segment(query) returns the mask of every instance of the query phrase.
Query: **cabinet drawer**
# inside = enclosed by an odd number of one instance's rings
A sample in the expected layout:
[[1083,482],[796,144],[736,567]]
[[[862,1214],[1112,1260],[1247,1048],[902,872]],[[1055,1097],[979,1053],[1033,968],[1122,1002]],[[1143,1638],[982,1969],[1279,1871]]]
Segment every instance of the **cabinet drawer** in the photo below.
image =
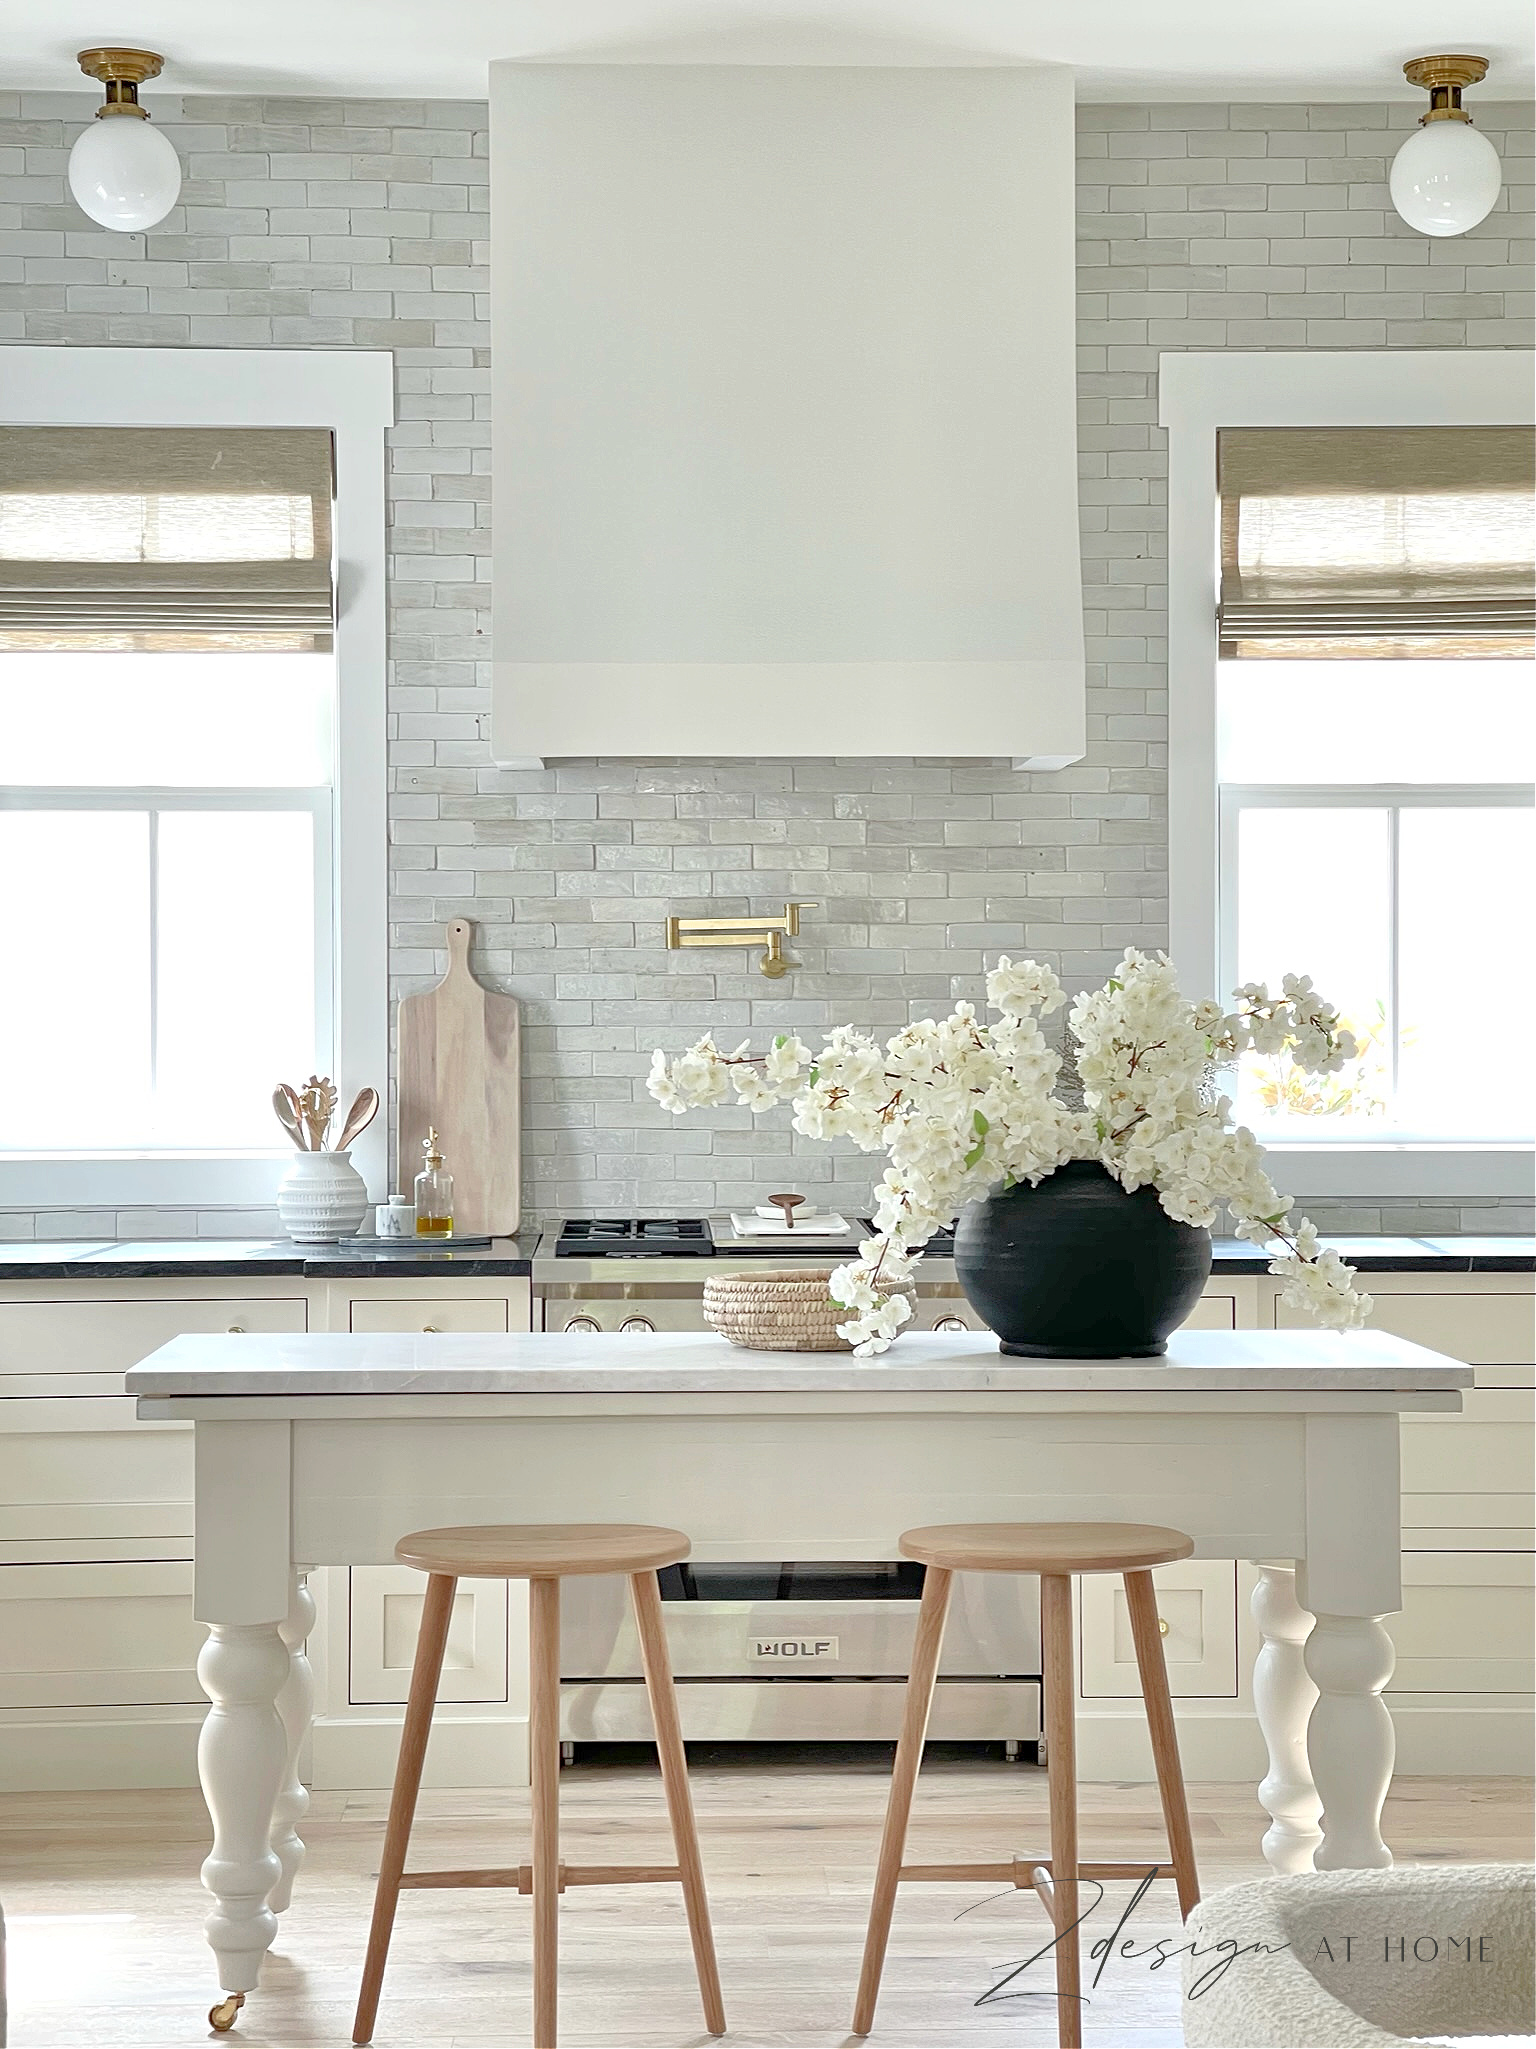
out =
[[[162,1538],[173,1547],[163,1556],[190,1557],[191,1504],[193,1493],[193,1443],[190,1428],[126,1424],[121,1428],[0,1433],[0,1532],[6,1539],[44,1545],[51,1538],[109,1539],[113,1536]],[[107,1403],[71,1405],[60,1403],[49,1407],[110,1407]]]
[[1516,1554],[1424,1553],[1403,1556],[1403,1609],[1385,1620],[1398,1652],[1390,1692],[1530,1694],[1536,1637],[1533,1633],[1533,1560]]
[[[399,1703],[406,1701],[427,1580],[425,1575],[405,1566],[352,1567],[349,1574],[349,1699],[354,1705]],[[508,1590],[506,1581],[461,1581],[456,1591],[447,1649],[437,1695],[439,1702],[505,1702],[508,1695]]]
[[1406,1414],[1402,1419],[1401,1456],[1404,1525],[1406,1529],[1474,1531],[1483,1528],[1504,1534],[1490,1535],[1479,1549],[1530,1548],[1536,1475],[1536,1394],[1524,1389],[1475,1387],[1464,1391],[1461,1415]]
[[307,1303],[303,1297],[257,1300],[232,1297],[218,1300],[165,1299],[77,1302],[0,1302],[0,1397],[123,1394],[122,1373],[176,1336],[186,1333],[221,1333],[232,1330],[271,1333],[304,1332],[307,1327]]
[[505,1333],[508,1328],[508,1304],[506,1299],[489,1298],[475,1299],[452,1298],[446,1299],[353,1299],[350,1304],[350,1329],[357,1333],[405,1333],[429,1331],[455,1333]]
[[[1361,1284],[1374,1298],[1369,1327],[1396,1335],[1471,1364],[1524,1364],[1536,1359],[1536,1307],[1530,1292],[1486,1293],[1473,1290],[1433,1292],[1388,1292],[1366,1274]],[[1285,1308],[1277,1299],[1275,1307],[1277,1328],[1313,1328],[1307,1312]]]
[[[1226,1560],[1184,1560],[1154,1570],[1159,1616],[1168,1626],[1162,1640],[1171,1693],[1177,1698],[1237,1696],[1236,1564]],[[1141,1693],[1124,1587],[1118,1574],[1088,1574],[1081,1577],[1081,1690],[1084,1698],[1138,1697]]]
[[194,1665],[206,1632],[193,1618],[191,1563],[162,1562],[29,1565],[0,1568],[0,1634],[6,1646],[0,1673],[0,1707],[15,1708],[153,1705],[202,1702]]

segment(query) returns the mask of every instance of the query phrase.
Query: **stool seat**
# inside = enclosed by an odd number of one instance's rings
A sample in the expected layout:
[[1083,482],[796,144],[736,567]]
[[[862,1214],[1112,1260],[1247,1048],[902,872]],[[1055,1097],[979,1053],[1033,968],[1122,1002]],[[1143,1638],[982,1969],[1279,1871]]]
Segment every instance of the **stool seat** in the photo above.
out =
[[1191,1556],[1194,1540],[1178,1530],[1162,1526],[1121,1523],[1042,1523],[983,1523],[928,1526],[904,1532],[898,1546],[904,1557],[953,1571],[1064,1574],[1137,1571]]
[[394,1554],[400,1563],[431,1573],[461,1577],[533,1579],[583,1575],[644,1573],[675,1563],[690,1555],[690,1539],[680,1531],[660,1526],[604,1523],[451,1527],[409,1533],[397,1543]]

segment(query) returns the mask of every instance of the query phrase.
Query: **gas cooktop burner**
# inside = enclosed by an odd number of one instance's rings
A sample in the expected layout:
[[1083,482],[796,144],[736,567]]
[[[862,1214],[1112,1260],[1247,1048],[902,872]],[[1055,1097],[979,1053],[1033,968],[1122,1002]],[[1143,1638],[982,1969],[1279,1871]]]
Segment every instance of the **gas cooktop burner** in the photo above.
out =
[[564,1219],[555,1248],[555,1257],[603,1258],[608,1257],[711,1257],[715,1249],[707,1221],[699,1218],[659,1219],[620,1218],[616,1219]]

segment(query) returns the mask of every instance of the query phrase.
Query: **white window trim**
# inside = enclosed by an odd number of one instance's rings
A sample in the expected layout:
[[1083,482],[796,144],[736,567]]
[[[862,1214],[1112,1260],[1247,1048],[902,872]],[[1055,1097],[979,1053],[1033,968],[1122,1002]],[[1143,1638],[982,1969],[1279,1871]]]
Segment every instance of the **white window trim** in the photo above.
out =
[[[1311,426],[1490,425],[1532,423],[1536,351],[1463,349],[1440,351],[1179,352],[1159,357],[1159,422],[1168,432],[1169,770],[1169,947],[1188,989],[1201,995],[1220,993],[1220,836],[1216,723],[1219,528],[1215,437],[1222,427]],[[1460,1199],[1530,1194],[1533,1156],[1524,1145],[1358,1144],[1269,1146],[1286,1190],[1299,1196],[1366,1197],[1409,1195]]]
[[[6,346],[0,353],[0,414],[8,425],[322,427],[334,435],[337,481],[335,540],[338,588],[336,785],[332,915],[335,1010],[334,1072],[345,1090],[371,1083],[385,1093],[388,1071],[385,548],[385,432],[394,422],[393,357],[387,352]],[[0,1160],[0,1208],[270,1205],[289,1150],[276,1131],[271,1151],[228,1154],[154,1154]],[[387,1185],[387,1121],[379,1118],[353,1149],[354,1162],[380,1198]]]

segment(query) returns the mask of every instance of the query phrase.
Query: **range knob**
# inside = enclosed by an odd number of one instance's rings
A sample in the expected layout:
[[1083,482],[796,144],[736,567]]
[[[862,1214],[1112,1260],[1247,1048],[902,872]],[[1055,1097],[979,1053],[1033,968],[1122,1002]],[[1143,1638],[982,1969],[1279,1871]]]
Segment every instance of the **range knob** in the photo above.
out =
[[619,1327],[621,1333],[654,1332],[656,1327],[652,1321],[646,1317],[637,1315],[625,1319]]
[[602,1327],[597,1320],[589,1315],[577,1315],[568,1320],[564,1327],[565,1333],[598,1333]]
[[936,1321],[933,1327],[936,1333],[965,1333],[970,1327],[958,1316],[950,1315],[941,1318]]

